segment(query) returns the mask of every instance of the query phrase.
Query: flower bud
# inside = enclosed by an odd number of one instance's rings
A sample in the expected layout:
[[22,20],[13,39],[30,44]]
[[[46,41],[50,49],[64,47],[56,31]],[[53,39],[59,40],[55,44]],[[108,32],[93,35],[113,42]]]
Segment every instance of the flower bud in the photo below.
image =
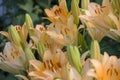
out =
[[84,9],[88,9],[88,6],[90,2],[90,0],[82,0],[81,3],[81,8]]
[[94,40],[93,42],[92,40],[90,53],[91,54],[91,58],[98,59],[96,60],[101,60],[100,47],[98,41]]
[[25,47],[24,51],[25,51],[27,59],[30,60],[31,60],[35,59],[34,55],[30,48],[26,47]]
[[79,0],[72,0],[71,5],[71,10],[74,17],[74,21],[76,25],[77,24],[78,26],[79,21],[79,17],[78,17],[80,13],[79,4]]
[[71,65],[71,66],[75,67],[78,72],[81,73],[82,73],[82,67],[80,55],[78,48],[75,46],[68,46],[67,49],[67,56],[69,61]]
[[37,49],[38,49],[38,53],[41,57],[42,58],[44,54],[45,50],[45,47],[43,43],[42,42],[38,42]]
[[8,32],[14,44],[18,45],[16,46],[21,46],[21,42],[22,42],[20,37],[16,29],[12,24],[9,28]]
[[28,13],[27,15],[26,13],[25,18],[26,26],[28,30],[30,37],[32,35],[31,31],[29,30],[35,27],[34,26],[31,18]]

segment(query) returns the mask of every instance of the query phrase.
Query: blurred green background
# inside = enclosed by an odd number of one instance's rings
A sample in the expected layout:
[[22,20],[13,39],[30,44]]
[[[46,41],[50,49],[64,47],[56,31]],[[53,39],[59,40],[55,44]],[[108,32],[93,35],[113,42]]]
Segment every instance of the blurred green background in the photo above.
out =
[[[22,25],[24,22],[24,17],[25,13],[29,13],[32,18],[32,19],[34,23],[35,24],[39,24],[43,22],[46,24],[48,24],[48,21],[42,20],[43,19],[41,18],[46,16],[44,12],[44,9],[47,8],[51,8],[53,5],[58,4],[58,0],[0,0],[0,31],[2,30],[7,31],[7,27],[8,28],[10,24],[17,25],[17,24]],[[120,53],[120,48],[119,43],[118,43],[113,40],[109,38],[107,38],[105,37],[100,43],[102,54],[105,51],[109,53],[113,53],[110,55],[114,54],[119,57],[120,56],[119,51]],[[16,78],[15,79],[14,75],[8,73],[1,70],[0,71],[0,80],[20,80]],[[0,36],[0,50],[1,52],[3,48],[7,39],[1,35]],[[101,4],[102,0],[91,0],[92,2],[96,2],[100,4]],[[90,42],[89,38],[91,38],[87,35],[86,39],[88,43],[88,45],[90,45],[89,42],[90,44],[89,40]],[[68,4],[69,9],[70,8],[71,0],[66,0]]]

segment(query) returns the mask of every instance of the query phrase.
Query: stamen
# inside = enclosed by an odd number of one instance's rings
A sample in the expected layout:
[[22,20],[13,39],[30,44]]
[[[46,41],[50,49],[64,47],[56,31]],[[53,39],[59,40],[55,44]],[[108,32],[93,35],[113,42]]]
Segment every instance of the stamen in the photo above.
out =
[[49,60],[46,61],[48,65],[47,64],[49,71],[51,68],[50,67]]
[[97,13],[97,11],[95,10],[96,15]]
[[68,34],[70,30],[67,28],[65,28],[65,33]]
[[52,60],[50,60],[50,64],[51,64],[53,68],[54,66]]
[[59,16],[61,13],[62,12],[60,8],[58,9],[56,9],[54,13],[55,13],[56,16]]
[[116,69],[114,69],[115,74],[118,76],[118,73]]
[[46,65],[44,61],[43,63],[45,68],[46,68]]
[[19,25],[17,25],[15,26],[17,31],[23,30],[21,29],[23,28]]
[[106,6],[101,6],[101,8],[106,8]]
[[1,54],[0,56],[2,58],[0,59],[5,60],[5,59]]

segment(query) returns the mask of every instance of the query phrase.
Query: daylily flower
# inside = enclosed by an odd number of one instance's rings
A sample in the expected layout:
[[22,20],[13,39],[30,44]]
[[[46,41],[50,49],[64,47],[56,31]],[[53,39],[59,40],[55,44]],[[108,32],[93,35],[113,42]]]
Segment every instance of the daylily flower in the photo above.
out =
[[54,39],[52,40],[55,40],[56,42],[56,37],[60,37],[58,38],[61,40],[57,40],[57,42],[59,41],[60,45],[62,42],[62,46],[64,43],[64,45],[73,44],[78,41],[76,41],[77,39],[77,35],[78,33],[76,24],[74,22],[74,17],[69,13],[68,13],[66,5],[66,0],[61,0],[59,4],[59,6],[54,6],[51,10],[47,9],[45,9],[45,11],[49,18],[48,18],[51,22],[52,20],[52,24],[48,25],[47,28],[49,31],[47,32],[50,37]]
[[55,50],[60,48],[60,49],[64,47],[64,46],[71,45],[76,45],[77,43],[77,37],[78,31],[76,26],[73,22],[73,16],[71,16],[68,18],[68,22],[65,24],[58,22],[55,23],[57,24],[51,23],[49,26],[48,24],[46,29],[43,25],[37,25],[35,29],[31,29],[31,31],[33,35],[32,37],[31,35],[31,37],[36,44],[40,41],[45,45],[45,47],[50,49],[54,52]]
[[51,9],[45,9],[46,15],[47,13],[48,18],[51,22],[62,21],[63,23],[67,22],[68,16],[68,14],[66,4],[66,0],[61,0],[58,7],[58,5],[53,6],[53,8]]
[[[11,42],[14,43],[15,45],[21,44],[23,42],[23,44],[26,44],[27,36],[28,36],[28,30],[26,29],[26,24],[25,24],[21,27],[20,25],[16,25],[16,26],[11,26],[12,28],[15,28],[15,30],[13,30],[11,29],[11,30],[9,30],[9,32],[5,32],[5,31],[0,31],[0,34],[4,35],[6,37],[8,38],[8,40],[10,40]],[[15,34],[16,36],[14,36]],[[11,30],[12,30],[12,31]],[[19,40],[19,41],[18,41]]]
[[7,42],[4,48],[3,53],[0,53],[0,69],[1,69],[8,72],[16,74],[19,74],[23,71],[25,71],[27,63],[26,65],[26,61],[25,54],[23,51],[21,47],[17,47],[17,46],[9,42]]
[[38,46],[39,41],[43,43],[47,49],[50,49],[54,54],[56,50],[57,49],[61,48],[60,49],[62,48],[64,44],[60,44],[65,42],[61,42],[63,41],[63,36],[54,34],[54,31],[52,35],[56,37],[54,38],[59,41],[60,39],[61,43],[58,42],[53,40],[50,36],[49,34],[48,36],[48,30],[42,25],[37,25],[35,29],[31,29],[32,34],[31,38],[32,38],[36,46],[37,44]]
[[[48,36],[49,34],[51,38],[56,41],[59,43],[63,42],[61,43],[65,45],[63,46],[70,45],[76,45],[77,43],[77,39],[78,33],[77,26],[75,25],[73,20],[74,20],[73,16],[71,15],[68,19],[67,23],[65,24],[58,22],[55,23],[57,24],[52,24],[47,26],[48,32],[47,30]],[[53,35],[55,34],[60,36],[61,36],[61,40],[55,40],[56,38],[57,37]],[[51,33],[55,33],[53,34]]]
[[[103,7],[95,3],[90,3],[88,7],[88,10],[85,10],[85,15],[83,14],[84,15],[80,15],[80,18],[87,26],[88,31],[93,40],[97,40],[100,41],[107,33],[107,32],[100,29],[98,28],[101,27],[108,27],[105,29],[110,29],[108,28],[111,23],[110,22],[112,21],[110,21],[108,16],[106,15],[108,15],[110,10],[109,7],[110,6],[105,6]],[[99,34],[99,38],[98,36]],[[109,24],[106,24],[107,23]]]
[[[90,35],[93,35],[93,33],[90,29],[91,25],[95,27],[96,32],[98,32],[97,36],[99,33],[102,34],[100,37],[101,39],[98,39],[101,40],[105,35],[106,35],[111,38],[117,41],[120,41],[119,35],[118,35],[120,28],[120,18],[119,20],[120,15],[118,15],[116,16],[114,9],[113,11],[113,6],[111,6],[114,1],[111,2],[107,0],[103,0],[103,4],[102,5],[104,6],[101,6],[95,3],[90,3],[88,8],[89,9],[85,11],[85,15],[80,15],[81,21],[82,19],[84,23],[85,21],[86,26],[87,25]],[[103,33],[100,33],[101,32]]]
[[77,44],[77,36],[78,32],[76,24],[74,22],[74,17],[70,14],[68,13],[66,5],[66,1],[65,0],[61,0],[59,4],[59,6],[57,6],[57,5],[52,8],[51,10],[49,9],[45,9],[45,11],[49,18],[48,18],[52,23],[49,25],[47,25],[47,30],[46,32],[49,37],[56,43],[57,43],[57,47],[58,45],[61,46],[62,49],[63,46]]
[[[32,79],[33,80],[40,80],[38,79],[45,80],[55,80],[53,79],[58,80],[56,79],[61,80],[74,80],[72,79],[77,80],[91,80],[93,79],[86,75],[87,72],[90,68],[90,62],[88,59],[85,63],[84,61],[83,69],[83,73],[81,74],[67,62],[67,60],[65,54],[60,50],[59,49],[57,53],[53,55],[54,54],[51,54],[50,50],[47,50],[44,55],[43,62],[36,60],[30,60],[30,68],[29,75]],[[82,59],[85,59],[86,53],[82,56]]]
[[28,31],[26,27],[26,26],[25,22],[24,25],[22,27],[18,25],[15,26],[17,31],[18,31],[20,37],[22,41],[26,44],[27,37],[28,35]]
[[107,52],[106,54],[105,52],[103,58],[101,62],[97,60],[93,59],[91,59],[91,63],[92,63],[95,69],[91,69],[88,73],[88,75],[94,77],[98,80],[119,80],[120,78],[120,72],[119,74],[120,70],[120,60],[115,56],[108,56]]
[[65,55],[61,50],[57,50],[56,54],[53,55],[50,50],[48,50],[44,53],[43,62],[41,62],[37,60],[30,60],[30,69],[29,76],[34,78],[34,80],[38,79],[45,80],[51,80],[58,79],[62,79],[67,80],[64,78],[68,77],[64,75],[67,74],[63,72],[67,72],[64,70],[66,70],[65,66],[67,62],[66,56]]
[[[105,35],[105,33],[95,27],[95,25],[91,23],[86,21],[85,24],[87,25],[87,29],[90,36],[91,36],[92,40],[96,40],[100,42]],[[98,35],[99,35],[99,36],[98,37]]]

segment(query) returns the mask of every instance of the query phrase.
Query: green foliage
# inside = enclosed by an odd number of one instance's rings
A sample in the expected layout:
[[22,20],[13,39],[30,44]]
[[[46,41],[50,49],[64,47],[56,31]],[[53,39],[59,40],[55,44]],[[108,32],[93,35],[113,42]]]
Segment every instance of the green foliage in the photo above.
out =
[[24,15],[25,13],[29,13],[32,18],[33,22],[36,23],[41,23],[42,19],[42,16],[46,16],[44,14],[44,9],[47,8],[51,7],[52,5],[51,3],[55,0],[45,0],[47,1],[41,0],[21,0],[23,1],[19,0],[14,0],[16,1],[10,0],[5,0],[2,5],[3,6],[5,6],[6,7],[5,12],[5,13],[1,18],[2,23],[3,21],[3,26],[7,26],[11,24],[16,25],[14,24],[18,24],[22,25],[24,21]]
[[107,52],[111,55],[117,55],[115,56],[120,57],[120,43],[117,42],[109,38],[105,37],[100,43],[101,51],[102,53]]
[[6,73],[2,71],[0,73],[0,79],[3,80],[18,80],[20,79],[16,79],[14,76],[14,75]]
[[102,2],[102,0],[90,0],[91,2],[95,2],[101,4]]

